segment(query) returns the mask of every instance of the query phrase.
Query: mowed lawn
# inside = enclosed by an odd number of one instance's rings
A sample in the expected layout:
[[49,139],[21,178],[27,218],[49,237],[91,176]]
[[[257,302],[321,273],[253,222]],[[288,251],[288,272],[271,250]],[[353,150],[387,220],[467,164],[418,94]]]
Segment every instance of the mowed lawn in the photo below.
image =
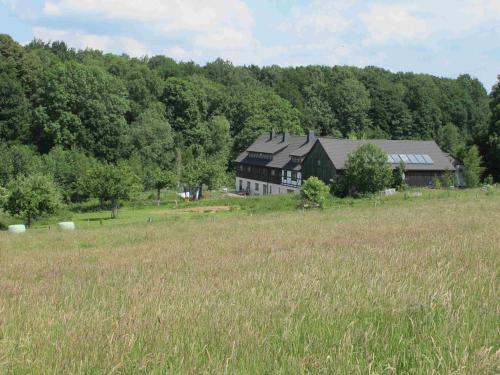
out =
[[0,373],[77,373],[298,374],[302,373],[355,374],[495,374],[500,372],[500,197],[482,195],[468,199],[425,200],[391,205],[344,207],[319,211],[298,211],[260,214],[208,215],[186,220],[81,228],[73,232],[34,230],[19,237],[0,232]]

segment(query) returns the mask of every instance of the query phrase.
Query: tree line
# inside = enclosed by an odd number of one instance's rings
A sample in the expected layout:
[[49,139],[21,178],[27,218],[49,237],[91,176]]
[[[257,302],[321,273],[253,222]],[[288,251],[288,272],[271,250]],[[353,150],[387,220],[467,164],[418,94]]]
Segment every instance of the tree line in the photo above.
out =
[[214,188],[230,182],[231,160],[260,134],[271,129],[300,134],[312,129],[317,135],[354,138],[435,139],[442,148],[462,160],[472,145],[477,147],[484,161],[485,173],[500,179],[500,82],[489,94],[478,80],[466,74],[453,79],[410,73],[394,73],[375,67],[358,68],[343,66],[268,67],[238,66],[219,59],[203,66],[190,62],[177,62],[165,56],[134,58],[89,49],[76,51],[62,42],[46,42],[36,39],[23,47],[7,35],[0,35],[0,185],[5,187],[12,181],[35,172],[50,176],[59,188],[65,202],[79,202],[88,198],[91,184],[82,177],[105,175],[106,166],[120,166],[124,176],[134,176],[134,183],[145,189],[158,189],[179,182],[184,185]]

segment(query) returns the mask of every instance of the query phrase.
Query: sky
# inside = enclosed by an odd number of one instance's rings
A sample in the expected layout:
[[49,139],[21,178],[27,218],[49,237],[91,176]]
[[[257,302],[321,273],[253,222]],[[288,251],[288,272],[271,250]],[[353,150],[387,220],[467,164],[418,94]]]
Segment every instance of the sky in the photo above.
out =
[[6,33],[22,44],[37,38],[47,41],[63,40],[73,48],[91,48],[138,57],[162,54],[183,61],[193,61],[202,64],[220,57],[237,65],[246,64],[292,66],[315,64],[330,65],[378,66],[393,71],[410,71],[454,78],[461,74],[467,73],[479,79],[489,92],[500,73],[500,0],[427,0],[409,1],[387,0],[323,0],[116,0],[0,0],[0,33]]

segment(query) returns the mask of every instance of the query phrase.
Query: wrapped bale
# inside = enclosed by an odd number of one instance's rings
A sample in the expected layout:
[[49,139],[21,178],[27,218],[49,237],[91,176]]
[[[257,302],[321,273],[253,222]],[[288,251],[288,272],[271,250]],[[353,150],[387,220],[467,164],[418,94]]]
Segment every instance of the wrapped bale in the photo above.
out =
[[66,222],[59,222],[58,224],[58,228],[61,230],[73,230],[75,229],[75,225],[74,222],[70,221]]
[[23,224],[18,224],[16,225],[9,225],[8,230],[9,233],[16,234],[20,234],[26,232],[26,226]]

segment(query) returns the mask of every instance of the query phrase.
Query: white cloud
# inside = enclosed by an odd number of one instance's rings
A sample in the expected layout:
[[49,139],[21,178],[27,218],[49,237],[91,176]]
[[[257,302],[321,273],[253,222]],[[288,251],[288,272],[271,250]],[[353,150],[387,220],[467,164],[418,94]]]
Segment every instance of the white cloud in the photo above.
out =
[[411,7],[397,4],[391,4],[385,5],[381,4],[377,4],[372,6],[368,12],[360,16],[360,18],[366,28],[369,35],[365,42],[368,43],[380,43],[392,40],[400,41],[404,40],[421,38],[428,30],[428,25],[426,20],[412,14]]
[[46,1],[44,7],[44,13],[48,15],[76,15],[85,13],[99,15],[111,19],[131,20],[148,23],[164,31],[208,31],[224,27],[250,28],[253,24],[253,19],[250,10],[242,0],[144,0],[140,1],[134,0],[57,0],[53,1]]
[[239,50],[246,49],[254,43],[254,40],[251,33],[247,31],[242,31],[230,28],[224,28],[218,31],[199,35],[194,38],[194,45],[201,48],[206,49],[219,51],[224,50]]
[[445,38],[456,37],[468,32],[474,31],[493,22],[500,22],[500,0],[422,0],[413,3],[397,2],[387,4],[377,3],[369,7],[368,11],[360,15],[360,19],[368,34],[365,40],[365,44],[391,42],[389,41],[419,42],[436,36]]
[[334,2],[315,0],[311,3],[304,6],[296,6],[292,7],[291,11],[286,20],[280,23],[278,27],[281,31],[288,31],[293,32],[302,37],[312,34],[325,33],[323,32],[336,33],[345,30],[351,25],[351,22],[344,12],[356,2],[352,0],[341,2]]
[[35,27],[33,30],[34,37],[42,39],[46,41],[51,40],[51,41],[60,40],[65,41],[69,46],[79,48],[89,48],[96,49],[108,52],[125,53],[134,57],[141,57],[151,53],[149,51],[145,46],[135,39],[133,38],[122,36],[99,35],[86,33],[80,30],[62,29],[53,29],[42,27]]
[[57,16],[62,14],[62,12],[59,6],[52,2],[48,1],[44,3],[43,12],[44,14],[52,16]]

